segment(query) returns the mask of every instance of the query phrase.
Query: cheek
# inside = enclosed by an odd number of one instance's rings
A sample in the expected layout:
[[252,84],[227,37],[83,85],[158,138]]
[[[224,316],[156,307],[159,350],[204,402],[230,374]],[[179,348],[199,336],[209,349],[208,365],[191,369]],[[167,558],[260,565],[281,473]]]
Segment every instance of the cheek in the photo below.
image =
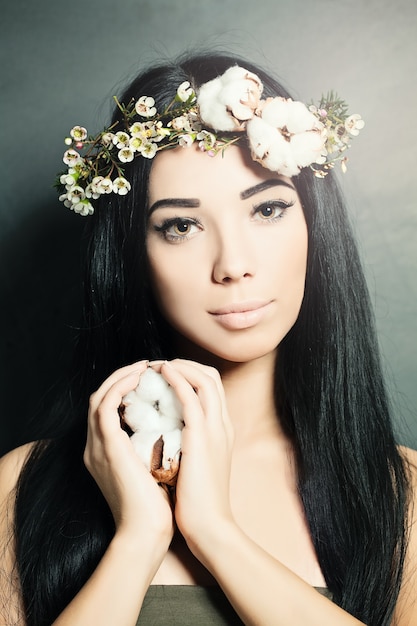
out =
[[194,286],[190,284],[189,269],[189,263],[184,267],[178,261],[174,264],[171,259],[162,259],[158,254],[158,261],[150,255],[148,257],[150,281],[155,298],[161,312],[170,322],[177,311],[188,310],[192,303],[195,291]]

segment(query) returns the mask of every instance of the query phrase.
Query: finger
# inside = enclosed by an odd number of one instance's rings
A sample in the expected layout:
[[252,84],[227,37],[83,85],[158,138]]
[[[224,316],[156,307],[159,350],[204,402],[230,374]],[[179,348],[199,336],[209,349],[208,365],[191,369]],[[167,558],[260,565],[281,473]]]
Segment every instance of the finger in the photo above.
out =
[[[175,368],[181,372],[196,391],[199,397],[206,415],[211,415],[220,417],[229,436],[233,438],[234,432],[227,408],[227,404],[224,387],[219,372],[215,368],[192,361],[180,359],[176,359],[169,362],[173,368]],[[220,401],[220,408],[217,403],[218,398]]]
[[205,365],[198,362],[189,360],[181,359],[175,359],[170,362],[174,365],[177,364],[186,368],[194,368],[198,370],[202,373],[212,378],[216,385],[219,394],[223,401],[225,401],[225,394],[223,385],[219,371],[214,367]]
[[148,360],[143,360],[118,369],[112,373],[92,395],[90,399],[90,405],[93,409],[98,406],[110,388],[119,380],[130,374],[135,373],[139,374],[146,370],[148,364]]
[[185,425],[188,426],[192,425],[197,420],[205,419],[204,413],[201,401],[191,383],[185,378],[183,374],[172,367],[171,363],[164,362],[161,367],[161,373],[165,379],[174,390],[182,407],[182,412]]
[[[222,414],[225,409],[225,406],[219,393],[218,386],[213,376],[202,370],[195,367],[191,362],[183,362],[173,361],[162,366],[161,372],[174,389],[178,395],[180,400],[191,409],[196,406],[196,398],[198,402],[203,417],[208,418],[213,422],[222,421]],[[184,416],[185,423],[197,418],[199,414],[189,413]]]
[[136,370],[115,381],[106,392],[97,406],[89,410],[89,424],[93,432],[102,436],[110,436],[120,430],[120,420],[118,410],[124,396],[138,385],[141,372]]

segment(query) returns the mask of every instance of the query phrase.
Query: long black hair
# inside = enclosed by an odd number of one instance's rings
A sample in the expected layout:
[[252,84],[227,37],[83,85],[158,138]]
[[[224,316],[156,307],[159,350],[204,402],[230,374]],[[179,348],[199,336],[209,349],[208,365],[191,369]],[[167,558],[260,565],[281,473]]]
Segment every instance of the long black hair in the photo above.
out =
[[[299,491],[322,572],[336,603],[371,626],[389,626],[401,580],[406,542],[407,472],[394,440],[387,395],[383,382],[373,317],[358,253],[338,187],[331,172],[323,181],[306,169],[293,179],[304,209],[309,234],[308,259],[305,293],[298,320],[280,345],[275,374],[276,404],[284,429],[294,445],[297,462]],[[80,589],[96,567],[114,532],[114,523],[103,496],[81,461],[86,437],[86,415],[89,396],[114,369],[138,359],[173,358],[169,329],[154,303],[148,279],[146,252],[147,186],[151,163],[148,159],[136,159],[127,167],[126,174],[133,188],[125,197],[111,195],[102,200],[87,226],[85,253],[85,303],[83,324],[79,334],[73,378],[39,434],[42,439],[35,447],[20,478],[16,503],[15,532],[18,570],[28,625],[50,624]],[[171,101],[179,84],[188,79],[195,88],[237,63],[260,76],[264,84],[264,95],[290,97],[286,90],[267,73],[247,61],[225,54],[188,56],[150,69],[135,79],[120,99],[125,103],[142,95],[153,96],[160,110]]]

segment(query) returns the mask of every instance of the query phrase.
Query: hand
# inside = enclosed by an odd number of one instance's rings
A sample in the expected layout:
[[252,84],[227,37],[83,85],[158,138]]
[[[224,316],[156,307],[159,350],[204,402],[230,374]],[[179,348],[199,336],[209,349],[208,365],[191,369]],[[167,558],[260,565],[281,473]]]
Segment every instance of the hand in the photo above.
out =
[[141,373],[147,369],[147,362],[143,361],[120,369],[113,373],[90,398],[87,440],[84,456],[84,460],[87,468],[94,478],[108,503],[116,523],[116,533],[127,535],[133,541],[155,541],[155,545],[160,548],[160,559],[166,553],[173,534],[173,516],[167,494],[158,485],[136,454],[127,434],[120,426],[120,420],[118,412],[123,396],[137,386]]
[[182,456],[176,491],[175,519],[180,531],[193,551],[198,557],[211,532],[220,521],[232,521],[229,491],[233,440],[233,431],[227,410],[224,390],[219,374],[215,369],[194,362],[177,359],[159,366],[162,374],[174,389],[183,407],[183,417],[185,425],[182,432]]

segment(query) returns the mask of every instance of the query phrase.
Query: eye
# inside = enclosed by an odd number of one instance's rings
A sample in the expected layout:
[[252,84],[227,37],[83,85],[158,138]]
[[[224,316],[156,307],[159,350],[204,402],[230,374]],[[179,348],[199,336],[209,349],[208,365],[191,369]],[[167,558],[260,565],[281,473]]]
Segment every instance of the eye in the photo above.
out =
[[274,200],[272,201],[262,202],[262,203],[253,208],[253,214],[256,219],[264,221],[275,221],[275,220],[283,217],[287,209],[293,205],[294,201],[289,202],[281,200]]
[[171,242],[178,243],[189,238],[201,230],[201,225],[194,219],[174,217],[174,218],[168,219],[162,222],[162,224],[153,226],[154,230],[158,232],[166,240]]

